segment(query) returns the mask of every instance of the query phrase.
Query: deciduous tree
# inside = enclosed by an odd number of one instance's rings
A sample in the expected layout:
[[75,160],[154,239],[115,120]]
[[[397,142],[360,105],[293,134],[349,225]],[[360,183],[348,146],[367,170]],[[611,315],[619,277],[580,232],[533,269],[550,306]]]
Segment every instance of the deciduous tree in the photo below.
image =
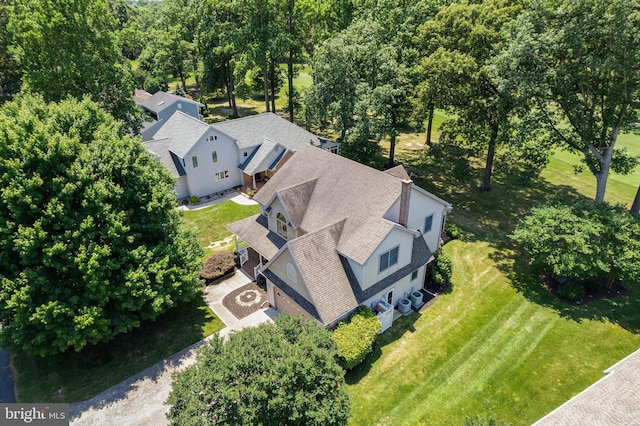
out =
[[16,0],[11,10],[9,29],[12,33],[15,57],[22,71],[23,90],[41,94],[46,102],[56,102],[71,96],[80,99],[87,94],[116,118],[124,121],[132,127],[136,127],[138,110],[133,102],[133,80],[115,38],[116,21],[112,15],[106,0],[51,1],[47,0]]
[[518,19],[510,48],[511,71],[521,91],[537,101],[539,108],[543,113],[541,124],[548,127],[551,136],[569,150],[581,154],[586,165],[597,180],[595,202],[604,201],[607,181],[610,171],[628,173],[636,166],[638,159],[616,148],[617,135],[637,119],[640,105],[640,38],[637,31],[640,26],[640,3],[636,0],[554,0],[532,2],[530,9]]
[[607,285],[610,287],[614,280],[620,279],[630,284],[640,282],[640,219],[634,216],[622,206],[612,206],[605,203],[596,204],[576,201],[569,205],[554,204],[535,208],[520,221],[512,235],[513,239],[520,243],[531,259],[531,263],[545,271],[580,280],[598,279],[601,275],[608,277]]
[[44,356],[107,341],[140,325],[141,321],[152,320],[173,306],[196,296],[200,287],[199,275],[201,251],[194,232],[184,226],[171,191],[174,182],[161,163],[147,152],[139,140],[125,135],[123,127],[91,101],[71,99],[47,105],[41,97],[26,96],[4,105],[0,113],[0,225],[0,318],[3,325],[0,342],[16,350]]
[[262,324],[255,328],[248,328],[231,335],[226,343],[216,336],[199,352],[196,364],[177,374],[167,403],[171,405],[168,417],[172,425],[192,424],[265,425],[289,424],[312,425],[346,425],[349,414],[349,400],[345,389],[344,372],[337,362],[337,350],[329,332],[306,320],[282,314],[271,324]]

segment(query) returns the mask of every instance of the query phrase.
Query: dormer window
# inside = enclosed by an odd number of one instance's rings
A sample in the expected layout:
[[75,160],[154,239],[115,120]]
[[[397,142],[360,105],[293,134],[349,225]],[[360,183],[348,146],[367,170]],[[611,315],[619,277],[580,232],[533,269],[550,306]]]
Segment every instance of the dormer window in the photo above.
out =
[[286,219],[282,213],[278,213],[276,217],[277,230],[278,234],[287,239],[287,223]]
[[380,255],[379,268],[379,272],[382,272],[392,266],[398,263],[398,255],[399,247],[396,247]]

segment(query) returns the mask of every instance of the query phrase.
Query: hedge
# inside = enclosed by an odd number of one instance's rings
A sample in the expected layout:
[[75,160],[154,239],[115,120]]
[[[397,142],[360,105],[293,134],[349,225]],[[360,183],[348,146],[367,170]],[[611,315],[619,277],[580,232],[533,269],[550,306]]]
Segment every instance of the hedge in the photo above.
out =
[[212,254],[206,261],[203,268],[200,273],[200,277],[208,281],[215,280],[233,272],[236,266],[235,260],[235,256],[233,253],[226,251],[220,251]]
[[368,353],[372,351],[373,344],[380,331],[381,325],[377,317],[371,309],[366,306],[360,306],[356,310],[347,320],[339,323],[332,333],[332,338],[336,343],[338,347],[338,359],[343,368],[350,370],[362,362]]

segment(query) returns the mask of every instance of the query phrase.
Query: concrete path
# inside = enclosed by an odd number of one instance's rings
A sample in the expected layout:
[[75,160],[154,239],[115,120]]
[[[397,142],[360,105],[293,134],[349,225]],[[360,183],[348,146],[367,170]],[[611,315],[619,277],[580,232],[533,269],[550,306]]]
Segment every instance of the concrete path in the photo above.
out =
[[227,326],[218,333],[221,336],[227,336],[230,332],[240,330],[246,327],[255,326],[262,323],[272,321],[277,314],[277,311],[271,308],[255,312],[240,320],[239,320],[230,312],[224,307],[222,301],[225,296],[234,290],[248,284],[253,281],[243,272],[238,269],[233,276],[226,280],[220,283],[207,286],[204,291],[204,298],[207,303],[216,314]]
[[[173,373],[183,370],[195,362],[197,348],[203,345],[210,337],[203,340],[128,379],[87,401],[70,405],[71,425],[86,425],[143,426],[150,425],[159,426],[168,424],[166,416],[170,407],[164,404],[171,390]],[[235,331],[272,320],[278,312],[271,308],[258,311],[238,321],[222,304],[223,297],[232,291],[252,281],[241,271],[237,271],[232,277],[218,284],[207,286],[204,291],[204,298],[213,311],[227,326],[217,333],[224,337]]]
[[194,210],[198,210],[209,207],[216,204],[229,200],[233,200],[236,204],[247,205],[253,205],[257,204],[257,202],[243,195],[238,192],[233,192],[223,197],[213,200],[205,202],[195,205],[190,204],[185,206],[179,206],[178,209],[185,211]]

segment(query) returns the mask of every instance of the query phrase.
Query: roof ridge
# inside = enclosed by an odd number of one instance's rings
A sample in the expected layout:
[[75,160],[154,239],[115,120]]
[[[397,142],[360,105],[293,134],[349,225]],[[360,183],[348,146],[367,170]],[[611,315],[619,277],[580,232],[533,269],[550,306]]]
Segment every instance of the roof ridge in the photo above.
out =
[[[287,242],[287,246],[288,245],[293,242],[293,243],[303,241],[308,238],[315,235],[323,232],[329,229],[337,226],[341,226],[340,235],[342,235],[342,231],[344,230],[344,226],[347,220],[346,216],[345,218],[339,219],[318,229],[312,231],[304,234],[291,240]],[[337,239],[336,244],[338,244],[340,238]]]
[[248,119],[255,119],[255,118],[264,116],[269,115],[273,115],[282,118],[276,114],[272,112],[265,112],[263,113],[250,115],[242,117],[235,118],[233,119],[220,121],[215,123],[212,123],[212,125],[218,125],[228,123],[236,122]]

